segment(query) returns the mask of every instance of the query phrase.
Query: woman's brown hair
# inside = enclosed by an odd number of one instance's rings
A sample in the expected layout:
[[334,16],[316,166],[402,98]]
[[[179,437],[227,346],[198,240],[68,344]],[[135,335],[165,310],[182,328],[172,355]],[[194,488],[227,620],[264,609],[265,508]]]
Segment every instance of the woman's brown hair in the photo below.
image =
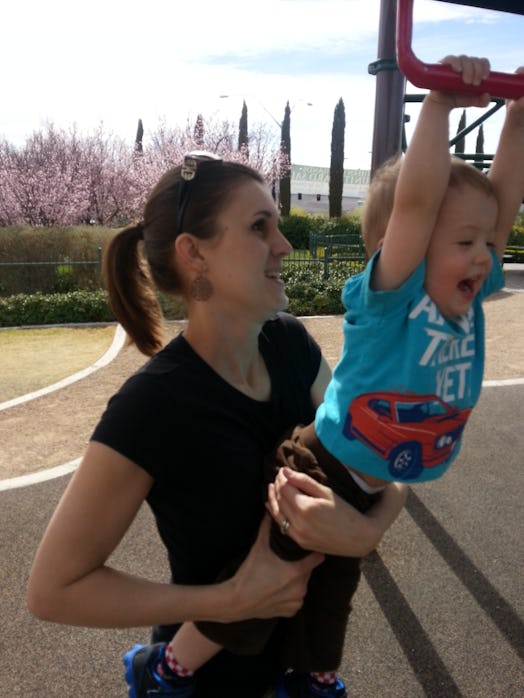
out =
[[[175,262],[174,242],[176,237],[178,189],[181,185],[181,167],[176,167],[165,173],[153,189],[145,205],[143,222],[126,227],[112,238],[104,254],[103,269],[104,280],[113,312],[139,350],[146,355],[152,355],[163,346],[163,317],[156,290],[175,295],[181,295],[183,290]],[[203,239],[212,237],[216,233],[215,218],[227,204],[238,186],[251,179],[264,184],[264,179],[259,172],[241,163],[217,160],[205,162],[205,166],[199,168],[191,184],[190,193],[187,198],[184,214],[183,230]]]

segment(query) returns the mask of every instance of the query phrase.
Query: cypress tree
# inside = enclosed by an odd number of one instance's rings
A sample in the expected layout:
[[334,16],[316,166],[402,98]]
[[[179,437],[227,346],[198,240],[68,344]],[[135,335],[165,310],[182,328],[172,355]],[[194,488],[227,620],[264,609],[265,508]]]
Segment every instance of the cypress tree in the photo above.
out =
[[143,153],[143,136],[144,132],[142,120],[139,117],[135,141],[135,152],[139,153]]
[[[463,154],[465,151],[465,138],[463,137],[456,142],[455,147],[455,154]],[[466,112],[464,108],[461,116],[458,127],[457,131],[457,135],[466,128]]]
[[204,143],[204,123],[202,115],[198,113],[196,120],[194,128],[194,142],[198,148],[202,148]]
[[288,163],[285,168],[283,175],[280,179],[280,210],[282,216],[289,216],[291,203],[291,150],[290,127],[290,115],[291,111],[288,100],[286,104],[284,118],[281,128],[281,151],[284,156],[287,156]]
[[476,143],[476,151],[474,151],[478,154],[484,154],[484,139],[483,124],[481,124],[478,131]]
[[342,216],[342,203],[344,171],[344,149],[345,127],[345,107],[341,97],[335,108],[332,131],[330,172],[329,183],[329,218]]
[[247,159],[249,157],[248,142],[248,118],[247,105],[244,99],[239,125],[238,150],[240,151],[244,150]]
[[[481,124],[478,130],[476,142],[475,154],[484,155],[484,137],[483,124]],[[483,157],[482,160],[475,160],[474,164],[479,170],[484,170],[485,162]]]

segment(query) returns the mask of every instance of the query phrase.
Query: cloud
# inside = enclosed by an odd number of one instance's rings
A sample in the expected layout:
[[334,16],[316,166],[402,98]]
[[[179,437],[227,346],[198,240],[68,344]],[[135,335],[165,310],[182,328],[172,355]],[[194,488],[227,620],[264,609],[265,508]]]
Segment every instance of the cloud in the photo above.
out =
[[[375,79],[367,73],[368,64],[376,59],[380,5],[379,0],[270,0],[252,4],[243,0],[202,0],[198,4],[171,0],[92,0],[77,5],[65,0],[20,0],[7,4],[3,11],[3,34],[0,50],[3,72],[3,105],[0,114],[0,135],[19,142],[48,120],[89,130],[103,121],[107,128],[127,139],[135,137],[137,118],[143,118],[146,131],[154,128],[163,116],[167,123],[182,124],[199,113],[238,122],[243,98],[247,101],[251,121],[280,122],[288,99],[292,106],[292,152],[298,163],[329,165],[333,111],[341,96],[346,108],[346,152],[350,166],[369,167],[374,115]],[[438,60],[449,45],[474,49],[473,38],[481,42],[482,52],[493,46],[502,70],[511,70],[522,61],[521,50],[524,21],[519,23],[512,16],[434,0],[415,0],[418,47],[426,60]],[[474,23],[475,29],[464,30],[464,21]],[[220,99],[219,94],[230,94],[230,99]]]

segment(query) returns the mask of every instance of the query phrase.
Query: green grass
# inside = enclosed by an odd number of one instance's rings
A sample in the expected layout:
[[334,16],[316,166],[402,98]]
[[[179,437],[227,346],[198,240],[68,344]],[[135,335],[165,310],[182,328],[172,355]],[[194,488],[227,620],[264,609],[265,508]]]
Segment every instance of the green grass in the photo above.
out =
[[0,403],[47,386],[89,366],[102,357],[111,345],[115,331],[115,325],[105,327],[73,328],[16,329],[0,331]]

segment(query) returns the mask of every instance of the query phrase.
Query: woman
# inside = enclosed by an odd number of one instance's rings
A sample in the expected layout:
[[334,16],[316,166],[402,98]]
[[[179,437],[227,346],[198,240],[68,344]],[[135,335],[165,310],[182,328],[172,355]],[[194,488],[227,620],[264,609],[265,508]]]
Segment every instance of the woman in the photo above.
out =
[[[104,267],[106,284],[115,314],[139,349],[153,358],[109,401],[80,465],[57,508],[37,552],[29,582],[28,603],[31,612],[43,619],[70,624],[101,627],[157,626],[154,639],[170,639],[178,624],[188,620],[230,622],[245,618],[290,617],[300,608],[311,570],[322,561],[324,553],[361,556],[373,549],[402,507],[405,495],[400,488],[386,497],[365,517],[336,497],[331,491],[303,475],[279,477],[268,493],[272,516],[290,521],[289,533],[304,547],[316,551],[300,562],[283,562],[270,551],[263,489],[263,458],[291,425],[311,422],[331,373],[317,345],[297,320],[280,312],[288,304],[281,276],[282,260],[292,249],[278,229],[278,212],[261,175],[246,166],[195,152],[161,178],[146,204],[143,221],[118,233],[108,247]],[[199,672],[198,696],[214,695],[218,686],[228,697],[262,696],[282,670],[278,663],[279,627],[264,650],[258,656],[238,656],[222,651]],[[151,507],[169,558],[173,584],[154,583],[117,571],[105,563],[124,535],[145,499]],[[154,289],[182,295],[187,303],[188,322],[184,332],[162,349],[162,321]],[[216,583],[217,576],[230,560],[246,558],[232,578]]]

